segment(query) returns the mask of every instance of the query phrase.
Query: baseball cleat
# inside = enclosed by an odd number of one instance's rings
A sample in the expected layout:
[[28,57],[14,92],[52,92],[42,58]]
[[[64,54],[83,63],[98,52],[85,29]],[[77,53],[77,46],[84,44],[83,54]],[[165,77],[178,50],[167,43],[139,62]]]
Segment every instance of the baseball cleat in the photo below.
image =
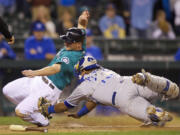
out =
[[40,97],[38,101],[38,109],[41,114],[45,117],[49,119],[53,118],[51,117],[53,116],[49,116],[51,115],[48,113],[48,107],[51,106],[50,102],[46,99],[44,97]]
[[142,73],[138,73],[132,76],[132,80],[134,84],[135,83],[142,86],[145,86],[146,81],[148,81],[148,73],[146,73],[144,69],[142,69]]
[[151,125],[157,126],[161,126],[161,127],[165,125],[166,122],[168,122],[172,121],[173,117],[166,111],[162,110],[164,109],[153,107],[155,106],[151,106],[146,109],[148,110],[146,110],[149,117],[151,121]]

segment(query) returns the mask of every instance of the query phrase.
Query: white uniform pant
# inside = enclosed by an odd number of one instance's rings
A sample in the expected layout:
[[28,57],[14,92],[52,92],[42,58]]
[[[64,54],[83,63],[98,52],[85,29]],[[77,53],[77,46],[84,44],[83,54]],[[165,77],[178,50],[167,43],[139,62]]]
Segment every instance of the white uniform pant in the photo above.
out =
[[131,79],[131,77],[124,77],[124,82],[118,86],[120,86],[120,87],[118,91],[115,92],[117,92],[115,102],[115,107],[119,108],[120,110],[126,114],[127,114],[132,117],[145,122],[149,120],[148,116],[146,112],[147,107],[148,107],[152,104],[148,101],[158,96],[158,93],[156,93],[152,91],[146,87],[143,87],[133,83]]
[[[25,120],[35,124],[40,124],[45,126],[49,124],[49,121],[42,115],[38,112],[38,101],[39,97],[44,97],[48,100],[53,104],[57,101],[60,95],[61,91],[56,87],[53,89],[47,84],[42,80],[42,77],[38,76],[33,78],[24,77],[13,81],[7,84],[3,89],[3,94],[13,103],[17,105],[16,110],[18,110],[20,113],[25,115],[26,117],[22,118]],[[46,78],[51,84],[51,79],[50,81],[46,76]]]

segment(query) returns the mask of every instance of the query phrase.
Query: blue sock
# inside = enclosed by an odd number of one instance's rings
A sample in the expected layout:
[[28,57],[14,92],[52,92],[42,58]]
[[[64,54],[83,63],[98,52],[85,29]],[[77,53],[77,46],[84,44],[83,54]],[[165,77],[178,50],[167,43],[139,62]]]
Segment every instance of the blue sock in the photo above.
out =
[[48,107],[48,112],[49,114],[54,113],[55,113],[54,106],[54,105]]

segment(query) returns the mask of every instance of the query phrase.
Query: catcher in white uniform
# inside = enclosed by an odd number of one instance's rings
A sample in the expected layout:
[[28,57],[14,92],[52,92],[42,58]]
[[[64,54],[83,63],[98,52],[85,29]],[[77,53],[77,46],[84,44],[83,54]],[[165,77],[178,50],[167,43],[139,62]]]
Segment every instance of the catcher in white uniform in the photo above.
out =
[[69,114],[70,117],[78,118],[86,114],[90,111],[95,107],[98,102],[105,105],[110,105],[115,107],[119,109],[126,114],[136,119],[140,120],[146,124],[150,125],[148,124],[163,126],[167,121],[171,121],[172,119],[168,112],[151,104],[149,101],[150,100],[157,97],[161,95],[165,98],[172,99],[177,98],[179,94],[179,88],[176,84],[169,80],[163,77],[156,76],[146,72],[143,69],[142,73],[138,73],[133,76],[122,76],[112,71],[99,66],[94,58],[89,56],[85,56],[75,65],[75,69],[79,75],[79,78],[81,83],[65,101],[52,106],[48,102],[44,102],[44,98],[40,98],[41,105],[39,106],[39,110],[44,116],[48,116],[53,113],[58,113],[63,112],[78,105],[81,100],[87,100],[86,104],[82,107],[80,111],[74,114]]

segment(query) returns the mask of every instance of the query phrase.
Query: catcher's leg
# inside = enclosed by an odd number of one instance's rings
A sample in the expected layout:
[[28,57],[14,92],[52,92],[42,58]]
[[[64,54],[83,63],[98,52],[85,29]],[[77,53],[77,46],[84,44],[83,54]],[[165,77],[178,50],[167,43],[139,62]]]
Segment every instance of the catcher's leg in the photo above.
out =
[[39,97],[34,95],[31,95],[25,99],[19,104],[18,105],[15,110],[17,116],[21,118],[25,121],[27,121],[31,123],[35,124],[39,126],[48,126],[49,124],[49,120],[45,118],[42,114],[38,112],[38,106],[37,108],[38,102]]
[[167,112],[162,109],[151,105],[148,101],[143,98],[139,96],[131,99],[130,99],[129,103],[127,107],[127,108],[124,109],[126,114],[127,114],[136,119],[143,121],[145,123],[152,124],[150,125],[164,126],[167,121],[171,121],[172,119],[172,117],[167,113],[169,112]]
[[146,87],[143,87],[139,85],[137,87],[138,94],[139,96],[144,98],[148,100],[149,101],[150,101],[157,98],[158,97],[158,93],[153,91]]
[[132,77],[132,81],[137,84],[140,85],[145,86],[152,90],[153,91],[164,95],[168,98],[172,99],[178,97],[179,93],[179,87],[176,85],[177,84],[163,77],[158,77],[160,76],[153,75],[147,72],[144,71],[146,70],[142,70],[142,73],[138,73]]

